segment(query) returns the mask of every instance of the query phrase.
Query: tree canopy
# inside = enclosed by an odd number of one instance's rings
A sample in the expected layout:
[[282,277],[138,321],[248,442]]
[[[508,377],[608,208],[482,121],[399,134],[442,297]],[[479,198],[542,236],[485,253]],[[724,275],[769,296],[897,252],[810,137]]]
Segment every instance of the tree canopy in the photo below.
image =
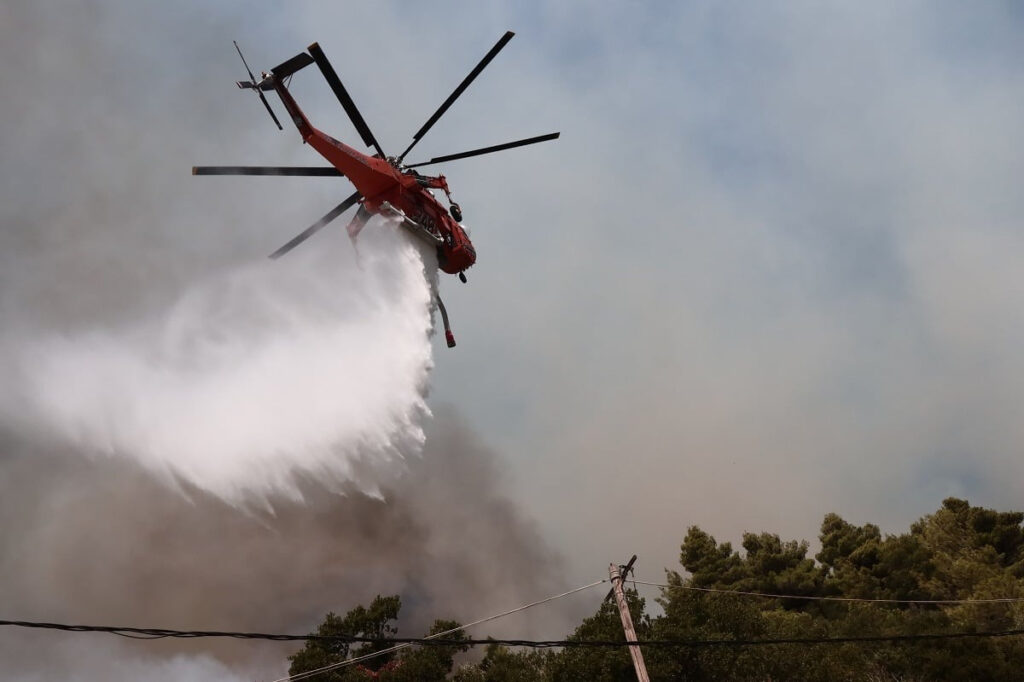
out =
[[[455,654],[468,648],[464,646],[434,646],[419,648],[408,647],[394,652],[384,652],[392,647],[386,640],[398,634],[396,623],[401,607],[401,601],[398,595],[384,597],[378,595],[368,608],[357,606],[341,617],[329,612],[314,634],[322,636],[356,636],[381,639],[381,642],[368,643],[352,648],[349,644],[336,640],[308,640],[302,649],[289,657],[291,664],[288,675],[293,676],[333,666],[330,670],[320,673],[313,678],[319,682],[354,682],[358,680],[376,679],[386,682],[411,682],[421,680],[444,680],[452,670]],[[455,621],[437,620],[426,635],[433,635],[460,627]],[[466,635],[460,630],[444,635],[444,639],[464,639]]]
[[[627,590],[627,600],[640,640],[738,640],[853,637],[949,633],[985,633],[1024,629],[1024,602],[977,602],[981,600],[1024,598],[1024,514],[974,507],[964,500],[949,497],[937,511],[916,521],[905,534],[883,535],[876,524],[853,525],[834,513],[825,514],[818,538],[820,550],[811,558],[808,541],[784,540],[771,532],[744,533],[739,550],[694,526],[687,529],[680,550],[681,571],[669,571],[657,602],[661,612],[648,613],[646,600],[634,590]],[[892,680],[915,682],[930,680],[1017,680],[1024,657],[1024,636],[835,644],[777,644],[768,646],[644,648],[644,656],[652,680]],[[467,656],[453,673],[456,655],[467,647],[413,648],[371,659],[363,667],[349,666],[315,679],[337,681],[375,679],[474,682],[523,682],[527,680],[616,682],[636,680],[627,648],[566,648],[556,651],[515,650],[493,643],[481,654]],[[341,618],[329,613],[317,634],[362,634],[393,637],[401,600],[396,596],[376,598],[369,608],[357,607]],[[354,649],[342,644],[310,642],[292,660],[291,674],[384,649],[385,644],[364,645]],[[624,641],[617,608],[604,601],[566,639]],[[438,621],[431,632],[457,627],[454,622]],[[831,601],[820,596],[892,601]],[[753,592],[780,596],[762,597],[728,592]],[[946,600],[972,600],[976,603],[934,603]]]

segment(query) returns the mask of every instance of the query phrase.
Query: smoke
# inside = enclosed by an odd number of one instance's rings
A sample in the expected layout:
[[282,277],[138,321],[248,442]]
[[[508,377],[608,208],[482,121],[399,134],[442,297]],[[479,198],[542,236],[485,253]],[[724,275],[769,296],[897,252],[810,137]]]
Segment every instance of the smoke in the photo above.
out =
[[[558,591],[560,562],[507,492],[502,463],[449,408],[426,405],[431,367],[431,288],[435,264],[393,226],[381,221],[362,231],[358,266],[342,230],[333,225],[287,258],[269,264],[262,257],[352,191],[341,179],[192,179],[188,166],[207,163],[317,164],[293,134],[277,134],[256,103],[236,93],[230,81],[242,75],[229,41],[238,37],[251,61],[266,67],[311,41],[288,21],[303,12],[257,13],[197,3],[149,6],[117,1],[100,5],[13,3],[0,8],[0,55],[26,66],[0,74],[6,93],[0,125],[0,317],[0,601],[4,618],[182,628],[304,632],[314,627],[329,609],[341,613],[382,593],[403,596],[402,634],[420,635],[434,618],[477,619]],[[294,644],[221,641],[124,641],[108,636],[1,629],[2,677],[15,680],[270,679],[282,676]],[[505,618],[483,633],[561,635],[569,623],[548,611]],[[315,94],[331,95],[318,79],[295,80]]]
[[[358,479],[331,489],[306,477],[299,482],[304,500],[270,494],[268,510],[244,510],[184,482],[186,497],[168,487],[131,459],[86,459],[74,451],[43,447],[6,432],[0,450],[0,599],[9,618],[157,626],[188,629],[239,629],[298,633],[312,628],[328,610],[342,612],[379,594],[400,593],[403,599],[402,633],[421,634],[435,617],[454,617],[466,621],[513,607],[561,587],[554,575],[558,563],[532,526],[503,494],[496,459],[447,408],[428,424],[425,450],[382,484],[378,497],[360,493]],[[140,669],[172,668],[186,679],[200,679],[213,668],[267,679],[281,674],[294,644],[238,642],[227,640],[128,642],[98,635],[0,632],[0,654],[18,679],[69,678],[75,669],[82,679],[133,679]],[[485,633],[520,633],[564,626],[550,611],[502,620]]]
[[[497,460],[446,407],[434,418],[427,406],[436,262],[391,221],[377,220],[362,232],[358,260],[329,244],[271,264],[251,263],[208,274],[166,304],[57,331],[24,324],[1,336],[5,390],[0,398],[0,600],[9,619],[301,633],[312,629],[329,609],[341,613],[382,593],[403,596],[402,633],[421,634],[435,617],[474,620],[559,590],[558,559],[505,493]],[[222,641],[121,643],[96,635],[0,632],[0,655],[13,679],[243,679],[280,677],[295,645]],[[488,632],[560,634],[569,622],[567,612],[510,617]]]
[[[0,395],[0,598],[6,619],[301,633],[312,629],[329,609],[341,613],[380,594],[402,595],[402,633],[421,635],[435,617],[475,620],[560,590],[559,560],[505,492],[499,463],[447,407],[432,416],[426,405],[431,356],[431,297],[436,264],[395,225],[381,219],[362,231],[358,264],[344,238],[322,242],[273,264],[249,263],[212,269],[173,297],[163,294],[118,311],[103,308],[86,321],[43,298],[24,295],[32,286],[16,276],[2,300],[14,314],[1,337],[3,391]],[[121,642],[107,636],[0,631],[0,653],[8,679],[272,679],[283,675],[294,644],[205,641]],[[505,619],[488,633],[561,635],[572,617],[548,611]],[[67,252],[65,244],[46,252],[25,250],[43,261]]]
[[103,328],[33,339],[31,347],[20,349],[20,387],[8,386],[19,415],[35,423],[38,429],[72,444],[88,454],[130,457],[159,474],[170,475],[236,503],[281,491],[295,495],[297,474],[321,474],[328,480],[353,480],[353,467],[359,459],[382,465],[419,449],[424,438],[419,419],[427,412],[422,396],[430,366],[431,284],[437,263],[427,273],[419,249],[393,224],[379,224],[364,232],[359,269],[322,253],[272,263],[247,265],[194,284],[168,309],[116,329]]
[[[253,678],[237,672],[213,657],[205,654],[196,655],[176,654],[160,660],[140,654],[138,649],[126,643],[100,643],[84,640],[48,641],[43,637],[18,634],[9,636],[0,650],[5,656],[5,678],[25,682],[45,682],[56,679],[72,682],[91,682],[98,679],[123,680],[153,680],[157,682],[216,680],[227,682],[250,682]],[[33,665],[27,666],[24,660],[25,649],[46,651],[45,658],[37,659]],[[11,646],[11,639],[16,640],[16,646]]]

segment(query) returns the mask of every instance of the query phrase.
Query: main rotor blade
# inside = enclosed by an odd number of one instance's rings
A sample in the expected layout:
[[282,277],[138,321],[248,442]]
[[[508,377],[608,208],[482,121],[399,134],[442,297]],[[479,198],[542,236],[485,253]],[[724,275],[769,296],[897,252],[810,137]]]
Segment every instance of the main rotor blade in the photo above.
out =
[[309,53],[317,64],[366,145],[374,147],[382,159],[385,155],[353,101],[341,82],[335,71],[318,44],[314,43],[308,47]]
[[315,223],[280,248],[269,256],[272,259],[276,259],[284,255],[310,237],[349,208],[357,203],[361,197],[360,192],[356,192],[346,199]]
[[414,136],[413,142],[409,146],[398,158],[399,163],[408,153],[466,89],[498,53],[511,39],[515,34],[511,31],[507,31],[447,99]]
[[560,132],[543,135],[502,144],[459,153],[432,158],[428,161],[407,165],[406,168],[412,168],[459,159],[486,154],[542,142],[559,138]]
[[344,175],[335,167],[283,167],[261,166],[193,166],[192,175],[214,175],[218,176],[233,175],[280,176],[325,176],[340,177]]
[[312,57],[303,51],[275,67],[271,71],[275,78],[282,81],[313,62]]

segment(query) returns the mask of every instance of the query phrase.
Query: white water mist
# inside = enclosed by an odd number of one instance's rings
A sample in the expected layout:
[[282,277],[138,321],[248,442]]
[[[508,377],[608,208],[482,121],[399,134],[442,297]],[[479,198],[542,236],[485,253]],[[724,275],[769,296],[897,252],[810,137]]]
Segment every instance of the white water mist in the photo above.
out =
[[273,493],[297,494],[296,477],[309,474],[323,481],[354,481],[353,466],[365,461],[376,467],[422,445],[425,383],[431,366],[431,286],[437,267],[396,225],[377,220],[361,235],[359,267],[313,244],[279,261],[254,264],[193,285],[169,310],[121,329],[101,329],[35,341],[21,356],[22,405],[36,425],[90,453],[129,457],[164,475],[174,476],[237,504]]

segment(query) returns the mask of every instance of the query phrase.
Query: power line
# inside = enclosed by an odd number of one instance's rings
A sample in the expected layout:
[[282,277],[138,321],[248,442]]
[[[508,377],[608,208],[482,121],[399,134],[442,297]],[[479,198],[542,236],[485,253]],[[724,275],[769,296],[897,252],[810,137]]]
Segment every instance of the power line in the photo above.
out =
[[361,638],[356,636],[322,637],[315,635],[274,634],[249,632],[191,630],[177,630],[158,628],[145,628],[118,626],[79,625],[56,623],[13,620],[0,620],[0,626],[9,626],[70,632],[93,632],[110,634],[135,639],[152,639],[175,638],[189,639],[196,638],[227,638],[278,641],[299,641],[320,639],[354,641],[370,641],[371,638]]
[[[732,647],[782,645],[809,645],[855,643],[873,643],[981,638],[994,638],[1024,635],[1024,629],[984,632],[925,633],[902,635],[844,636],[840,637],[794,638],[739,640],[650,640],[637,642],[638,646],[698,648],[701,647]],[[595,642],[587,642],[584,646],[599,643]],[[621,641],[620,646],[627,645]]]
[[212,637],[278,641],[296,641],[313,640],[379,644],[414,644],[432,646],[453,646],[502,645],[512,647],[541,648],[617,648],[627,646],[665,647],[672,648],[729,647],[777,645],[808,645],[827,644],[918,641],[1007,637],[1024,635],[1024,629],[983,632],[961,632],[771,639],[722,639],[700,640],[681,639],[661,640],[641,640],[631,644],[621,640],[535,640],[494,638],[478,639],[444,639],[439,637],[401,638],[366,637],[353,635],[299,635],[220,631],[188,631],[153,628],[140,628],[112,626],[73,625],[25,621],[0,620],[0,625],[74,632],[94,632],[146,639],[173,638],[208,638]]
[[699,587],[631,580],[633,584],[707,593],[722,594],[778,599],[787,599],[817,601],[908,604],[931,605],[1014,603],[1024,602],[1024,598],[1013,597],[980,599],[954,599],[942,600],[867,598],[781,594],[764,593],[760,592]]

